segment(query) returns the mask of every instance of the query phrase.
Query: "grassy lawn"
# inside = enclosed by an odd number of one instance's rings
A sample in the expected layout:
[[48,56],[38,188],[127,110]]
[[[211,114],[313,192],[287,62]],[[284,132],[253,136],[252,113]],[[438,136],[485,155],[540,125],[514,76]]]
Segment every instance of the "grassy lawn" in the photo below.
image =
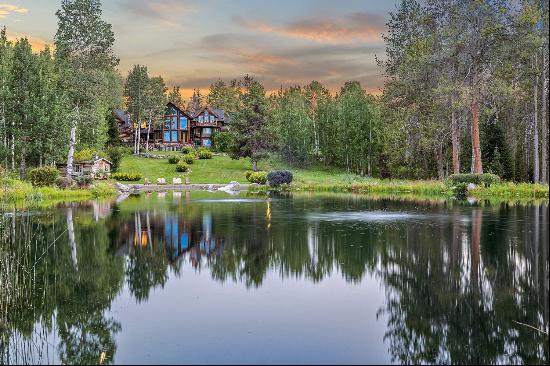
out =
[[[251,163],[249,159],[234,160],[225,155],[216,155],[210,160],[196,160],[191,166],[190,183],[209,183],[216,184],[234,181],[241,183],[247,183],[245,175],[246,171],[251,170]],[[267,171],[279,169],[287,169],[293,171],[296,182],[305,183],[337,183],[370,180],[351,174],[333,168],[327,169],[320,167],[305,169],[290,168],[278,159],[273,158],[259,162],[259,169]],[[151,159],[133,156],[125,156],[121,162],[120,172],[134,172],[141,173],[144,178],[148,178],[151,182],[155,182],[157,178],[164,178],[169,182],[175,177],[183,177],[182,173],[176,172],[175,166],[164,159]],[[156,154],[171,156],[182,154],[179,152],[156,152]]]
[[[383,180],[358,176],[341,169],[316,166],[305,169],[290,167],[274,156],[267,160],[260,161],[258,169],[266,171],[287,169],[293,172],[294,176],[293,189],[303,191],[349,192],[369,194],[413,194],[437,196],[448,196],[452,193],[443,182],[433,180],[421,181],[399,180]],[[225,155],[216,155],[210,160],[197,160],[191,165],[190,182],[220,184],[235,181],[242,183],[247,183],[245,176],[246,171],[251,169],[250,159],[234,160]],[[169,164],[167,159],[150,159],[132,156],[125,156],[122,161],[120,171],[140,173],[152,182],[161,177],[171,183],[172,177],[185,177],[182,173],[176,172],[175,164]],[[548,186],[529,184],[499,183],[487,188],[482,187],[471,193],[478,198],[494,197],[511,198],[519,197],[528,198],[548,198]],[[178,152],[158,152],[163,155],[182,155]]]

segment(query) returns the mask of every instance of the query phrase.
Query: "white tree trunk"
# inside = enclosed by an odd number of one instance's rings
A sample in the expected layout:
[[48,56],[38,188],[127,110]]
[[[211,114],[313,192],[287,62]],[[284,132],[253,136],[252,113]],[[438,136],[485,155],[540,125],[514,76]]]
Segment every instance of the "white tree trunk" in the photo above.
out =
[[541,103],[542,101],[541,110],[542,129],[541,132],[541,146],[542,144],[541,159],[542,183],[548,183],[549,172],[548,171],[548,121],[547,116],[548,90],[548,83],[546,65],[546,55],[547,49],[543,49],[542,76],[542,94]]
[[78,105],[75,109],[76,115],[72,122],[70,133],[70,138],[69,151],[67,161],[67,170],[66,174],[67,178],[71,178],[73,173],[73,165],[74,157],[76,142],[76,131],[77,125],[79,118],[79,109]]
[[534,131],[533,140],[533,153],[534,157],[533,170],[533,177],[534,183],[538,183],[540,179],[539,178],[540,167],[539,164],[539,145],[538,122],[538,74],[535,78],[535,82],[533,91],[534,91],[534,104],[533,127]]

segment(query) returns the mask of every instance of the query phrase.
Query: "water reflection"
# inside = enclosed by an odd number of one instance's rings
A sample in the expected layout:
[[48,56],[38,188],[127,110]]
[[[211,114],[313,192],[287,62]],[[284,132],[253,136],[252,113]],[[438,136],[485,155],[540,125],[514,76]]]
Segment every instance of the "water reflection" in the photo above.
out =
[[[151,194],[120,201],[71,205],[33,215],[12,212],[0,218],[0,311],[0,359],[2,363],[110,363],[116,360],[118,338],[124,337],[124,329],[109,310],[117,296],[128,292],[137,304],[149,301],[153,289],[162,290],[169,281],[177,281],[183,268],[191,267],[200,275],[202,271],[216,282],[241,284],[248,288],[261,288],[270,274],[313,286],[331,278],[343,278],[342,286],[357,286],[367,279],[375,279],[385,291],[385,301],[371,310],[378,319],[385,322],[385,330],[379,337],[384,340],[390,361],[398,363],[548,363],[548,336],[519,323],[548,332],[549,259],[548,254],[548,205],[490,205],[462,206],[445,202],[373,200],[350,196],[306,197],[232,200],[223,198],[188,194]],[[333,314],[321,320],[327,332],[339,326],[332,323]],[[234,317],[247,317],[237,312]]]

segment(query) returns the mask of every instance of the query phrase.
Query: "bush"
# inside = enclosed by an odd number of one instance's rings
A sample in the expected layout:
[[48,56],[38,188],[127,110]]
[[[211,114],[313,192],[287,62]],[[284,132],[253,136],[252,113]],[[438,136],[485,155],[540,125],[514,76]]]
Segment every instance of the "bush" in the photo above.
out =
[[51,186],[55,184],[56,180],[59,176],[59,172],[56,168],[52,167],[43,167],[37,168],[32,169],[29,173],[29,177],[33,186],[38,187]]
[[231,135],[227,132],[215,132],[212,138],[212,145],[214,150],[220,152],[228,153],[230,152],[231,140]]
[[111,176],[114,180],[121,181],[138,181],[142,179],[143,177],[141,174],[137,173],[118,172],[111,175]]
[[169,165],[170,164],[177,164],[179,162],[180,158],[176,156],[172,156],[168,158]]
[[466,200],[468,196],[468,184],[466,183],[459,183],[452,188],[453,195],[456,199],[461,200]]
[[122,148],[116,147],[110,147],[106,149],[106,153],[108,157],[108,159],[111,163],[111,171],[114,172],[118,171],[123,154]]
[[489,187],[493,184],[500,182],[500,178],[496,175],[492,174],[456,174],[449,176],[448,181],[449,185],[455,186],[461,183],[465,183],[466,185],[472,183],[478,185],[484,185],[485,187]]
[[198,150],[198,155],[199,159],[212,159],[213,155],[213,154],[210,150],[203,148],[202,148]]
[[246,175],[247,179],[250,183],[265,184],[266,184],[267,180],[267,173],[263,171],[260,171],[256,172],[247,172]]
[[182,161],[180,161],[176,166],[176,171],[179,172],[188,172],[190,168],[189,169],[189,165],[186,162]]
[[93,182],[93,177],[90,175],[84,175],[79,177],[78,177],[75,179],[76,183],[79,188],[88,188]]
[[289,184],[293,181],[293,176],[292,172],[284,170],[285,171],[273,171],[268,173],[267,176],[267,181],[270,186],[278,186],[282,184]]
[[190,146],[183,146],[181,150],[182,153],[185,154],[189,154],[194,152],[194,148]]
[[55,183],[58,188],[63,189],[67,189],[71,188],[73,184],[73,180],[71,178],[65,177],[58,177]]
[[194,163],[195,157],[195,155],[193,154],[185,154],[181,159],[181,161],[185,162],[185,163],[190,165]]

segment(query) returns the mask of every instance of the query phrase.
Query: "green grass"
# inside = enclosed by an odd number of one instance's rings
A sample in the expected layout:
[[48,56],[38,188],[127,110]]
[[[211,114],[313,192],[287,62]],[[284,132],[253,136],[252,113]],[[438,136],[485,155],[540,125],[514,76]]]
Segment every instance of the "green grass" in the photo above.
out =
[[[319,166],[304,168],[289,167],[278,158],[273,157],[259,163],[258,169],[267,171],[287,169],[292,171],[294,175],[292,190],[298,191],[321,192],[342,192],[366,194],[390,194],[450,197],[452,193],[449,188],[443,182],[432,180],[417,181],[405,180],[383,180],[360,176],[348,173],[342,169]],[[213,159],[207,160],[197,160],[191,165],[190,182],[220,184],[235,181],[242,183],[247,183],[245,173],[252,168],[250,159],[234,160],[225,155],[215,155]],[[120,170],[124,172],[139,172],[153,183],[158,178],[164,178],[169,182],[175,177],[185,177],[183,173],[176,172],[175,166],[164,159],[150,159],[132,156],[125,156],[122,162]],[[481,187],[474,191],[473,195],[478,198],[487,198],[491,197],[533,199],[548,198],[548,186],[529,184],[499,183],[487,188]],[[160,152],[156,154],[173,155],[181,155],[181,152]]]
[[76,201],[85,200],[116,195],[116,191],[112,184],[105,182],[95,182],[93,188],[87,189],[73,189],[65,190],[54,187],[47,187],[35,188],[28,182],[21,181],[16,179],[2,179],[0,186],[0,203],[13,203],[22,202],[40,205],[65,201]]

